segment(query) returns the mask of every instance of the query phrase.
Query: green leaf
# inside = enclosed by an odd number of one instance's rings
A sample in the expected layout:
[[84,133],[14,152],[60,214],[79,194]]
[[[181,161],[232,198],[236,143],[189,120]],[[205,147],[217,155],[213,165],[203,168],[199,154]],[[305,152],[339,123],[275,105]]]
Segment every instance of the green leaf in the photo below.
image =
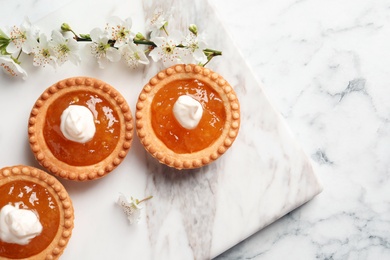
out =
[[0,28],[0,39],[3,39],[10,40],[10,39]]
[[6,48],[10,42],[11,41],[9,37],[0,29],[0,51],[1,55],[5,55],[9,53],[6,52]]

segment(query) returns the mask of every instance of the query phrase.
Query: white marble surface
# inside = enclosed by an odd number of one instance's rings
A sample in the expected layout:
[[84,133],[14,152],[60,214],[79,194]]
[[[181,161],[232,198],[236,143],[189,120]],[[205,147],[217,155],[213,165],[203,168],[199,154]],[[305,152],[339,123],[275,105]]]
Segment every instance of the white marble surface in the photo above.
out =
[[[347,259],[384,259],[389,258],[389,153],[390,148],[389,125],[389,36],[389,4],[385,1],[336,1],[320,3],[316,1],[249,1],[231,2],[211,0],[218,7],[218,11],[246,59],[263,85],[272,102],[281,113],[304,149],[311,157],[324,186],[324,191],[317,198],[253,236],[224,254],[218,259],[285,259]],[[18,16],[11,16],[15,21],[19,22]]]
[[284,118],[306,153],[310,156],[324,186],[323,192],[309,203],[281,219],[221,256],[217,259],[390,259],[390,81],[390,2],[386,0],[366,1],[362,0],[324,1],[304,0],[258,1],[252,0],[234,1],[210,0],[218,9],[221,18],[234,38],[242,53],[264,86],[265,90]]

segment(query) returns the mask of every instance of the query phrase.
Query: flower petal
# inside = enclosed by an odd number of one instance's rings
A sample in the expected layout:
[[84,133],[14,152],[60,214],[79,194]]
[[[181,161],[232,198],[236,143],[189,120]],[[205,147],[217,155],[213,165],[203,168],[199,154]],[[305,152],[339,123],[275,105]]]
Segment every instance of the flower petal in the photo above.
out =
[[0,66],[4,72],[10,76],[15,77],[21,77],[25,80],[27,78],[27,74],[25,70],[10,57],[8,56],[0,56]]
[[207,57],[203,51],[204,50],[198,49],[197,49],[193,52],[193,56],[196,61],[201,63],[203,64],[207,62]]
[[102,43],[107,44],[108,40],[107,34],[104,31],[97,27],[97,28],[92,29],[90,33],[90,36],[93,42],[104,42]]
[[106,50],[106,56],[108,60],[112,62],[116,62],[120,60],[121,58],[121,53],[116,49],[111,47]]
[[138,206],[132,198],[130,202],[129,202],[123,194],[121,194],[118,199],[117,204],[121,207],[123,211],[126,215],[128,219],[130,224],[137,223],[138,221],[139,223],[141,210],[142,208]]
[[157,47],[153,49],[149,54],[149,55],[153,60],[155,62],[159,61],[162,57],[160,54],[162,52],[161,48]]

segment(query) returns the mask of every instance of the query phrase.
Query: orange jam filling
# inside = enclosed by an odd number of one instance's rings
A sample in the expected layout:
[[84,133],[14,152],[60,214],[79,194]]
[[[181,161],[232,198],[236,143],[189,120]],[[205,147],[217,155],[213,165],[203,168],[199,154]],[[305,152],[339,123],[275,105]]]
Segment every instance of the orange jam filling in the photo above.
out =
[[17,258],[26,258],[39,253],[45,249],[53,240],[58,230],[60,220],[59,209],[55,199],[50,194],[47,189],[38,184],[28,181],[13,181],[0,186],[0,208],[9,204],[15,207],[19,204],[19,208],[27,209],[35,211],[38,215],[43,228],[41,234],[35,237],[26,245],[22,245],[4,242],[0,240],[0,257]]
[[[103,97],[95,93],[86,91],[74,91],[63,95],[53,102],[47,111],[43,134],[49,149],[56,158],[70,165],[77,166],[85,166],[94,164],[99,162],[106,158],[115,148],[118,142],[120,133],[120,125],[117,113],[109,102]],[[89,141],[85,143],[80,143],[69,140],[65,138],[60,129],[61,117],[62,112],[70,105],[80,105],[89,108],[94,115],[96,131],[94,137]]]
[[[223,102],[218,93],[206,83],[195,79],[187,79],[185,80],[179,80],[171,82],[157,92],[154,97],[151,105],[152,123],[153,130],[159,139],[170,149],[176,153],[190,153],[202,150],[210,145],[220,136],[226,120],[226,114]],[[200,102],[203,108],[203,115],[198,125],[195,129],[189,130],[181,126],[173,114],[173,107],[176,101],[182,95],[188,95]]]

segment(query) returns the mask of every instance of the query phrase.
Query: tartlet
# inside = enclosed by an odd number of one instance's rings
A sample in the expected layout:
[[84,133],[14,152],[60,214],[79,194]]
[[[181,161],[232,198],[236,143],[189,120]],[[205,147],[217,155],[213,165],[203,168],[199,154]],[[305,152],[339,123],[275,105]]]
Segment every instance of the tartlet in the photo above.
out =
[[[240,106],[235,91],[223,77],[209,69],[191,64],[186,65],[175,65],[160,72],[149,80],[140,93],[136,107],[136,132],[146,150],[160,162],[176,169],[184,169],[199,168],[216,160],[231,147],[238,134],[240,125]],[[201,103],[203,110],[203,116],[196,128],[191,130],[182,127],[173,114],[174,102],[182,95],[189,95]]]
[[37,213],[42,224],[43,228],[41,233],[30,241],[27,245],[22,245],[0,241],[0,259],[29,259],[33,260],[52,259],[58,259],[66,247],[71,236],[74,225],[74,212],[72,202],[67,192],[61,183],[53,176],[39,169],[29,166],[19,165],[0,169],[0,193],[2,194],[0,198],[0,209],[9,203],[14,204],[23,202],[24,207]]
[[[118,91],[108,84],[98,79],[85,77],[75,77],[62,80],[52,85],[43,92],[32,108],[29,120],[28,131],[30,147],[39,163],[53,174],[66,179],[78,181],[94,180],[105,176],[118,166],[127,155],[133,141],[133,119],[131,111],[125,99]],[[67,140],[60,130],[61,114],[69,105],[77,105],[87,107],[93,112],[96,128],[96,132],[93,139],[83,144]]]

